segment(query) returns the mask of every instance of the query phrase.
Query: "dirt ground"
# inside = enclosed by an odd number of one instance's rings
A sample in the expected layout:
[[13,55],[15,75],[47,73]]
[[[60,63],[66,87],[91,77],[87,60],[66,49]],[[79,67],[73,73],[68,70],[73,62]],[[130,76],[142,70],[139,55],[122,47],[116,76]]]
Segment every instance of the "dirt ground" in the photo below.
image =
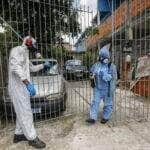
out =
[[[94,125],[87,125],[85,122],[86,117],[84,116],[73,115],[73,116],[66,117],[54,122],[38,123],[36,126],[37,132],[40,138],[46,142],[47,144],[46,150],[150,150],[150,123],[148,122],[139,123],[137,122],[132,122],[128,124],[122,125],[115,127],[110,126],[110,124],[102,125],[99,121]],[[0,132],[0,149],[3,150],[32,150],[33,148],[28,146],[27,142],[21,142],[17,144],[13,144],[12,141],[14,131],[9,129],[4,131],[4,130]]]
[[[149,111],[149,105],[142,99],[137,97],[132,93],[128,91],[117,89],[116,93],[114,113],[115,118],[112,117],[110,122],[105,125],[100,124],[100,117],[96,124],[91,126],[85,123],[86,115],[89,111],[89,105],[92,93],[91,89],[87,83],[83,82],[82,84],[76,83],[72,83],[68,88],[68,101],[66,114],[76,114],[66,117],[64,117],[58,120],[36,123],[36,129],[38,134],[41,139],[45,141],[47,145],[46,150],[150,150],[150,122],[146,121],[148,117]],[[13,144],[12,140],[14,132],[14,127],[11,125],[6,128],[0,131],[0,150],[33,150],[33,148],[28,146],[28,142],[21,142],[17,144]],[[115,119],[119,121],[123,121],[125,124],[118,124],[114,127],[112,123]],[[126,121],[130,120],[128,124],[124,122]],[[136,122],[131,120],[137,120]]]

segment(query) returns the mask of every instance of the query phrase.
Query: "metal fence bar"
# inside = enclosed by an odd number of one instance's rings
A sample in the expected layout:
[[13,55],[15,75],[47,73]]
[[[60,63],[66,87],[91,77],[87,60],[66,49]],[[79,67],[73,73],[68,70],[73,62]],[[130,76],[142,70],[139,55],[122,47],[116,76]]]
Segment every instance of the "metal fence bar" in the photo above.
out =
[[[7,1],[1,0],[0,25],[3,25],[4,32],[0,33],[0,56],[0,81],[0,96],[2,99],[0,102],[3,108],[2,116],[7,125],[9,122],[15,122],[15,115],[12,103],[10,105],[10,112],[8,108],[7,103],[9,97],[7,96],[9,52],[14,46],[21,45],[24,36],[31,35],[36,38],[38,50],[44,58],[36,60],[34,54],[30,54],[31,60],[35,63],[43,62],[47,59],[53,63],[59,64],[59,74],[47,75],[46,72],[42,71],[36,74],[31,74],[31,79],[36,81],[35,85],[39,93],[39,97],[30,98],[35,121],[51,119],[56,118],[76,112],[80,112],[88,114],[92,98],[92,89],[90,86],[89,74],[91,66],[97,61],[99,49],[108,44],[111,44],[111,48],[112,62],[116,64],[118,71],[121,75],[115,95],[114,104],[114,108],[111,120],[114,124],[127,122],[133,120],[140,120],[144,119],[148,120],[149,116],[149,94],[146,93],[146,88],[149,92],[149,77],[136,78],[132,79],[131,76],[135,76],[139,58],[148,57],[148,53],[150,53],[150,11],[147,6],[149,4],[145,2],[143,7],[143,0],[137,1],[125,0],[113,1],[110,3],[111,13],[102,19],[97,17],[102,17],[102,12],[96,14],[91,8],[78,5],[76,0],[72,5],[72,0],[33,0],[27,1],[19,0]],[[76,61],[80,60],[82,64],[78,65],[67,66],[67,61],[69,64],[69,60]],[[134,7],[140,10],[135,16]],[[80,46],[80,50],[84,50],[84,52],[77,52]],[[133,89],[131,89],[132,83],[135,84]],[[131,60],[125,61],[129,56]],[[120,10],[124,8],[124,13]],[[59,93],[62,88],[64,91]],[[46,94],[50,91],[52,94]],[[120,19],[122,23],[118,23]],[[140,9],[144,7],[143,11]],[[86,69],[87,73],[84,75]],[[59,99],[61,96],[62,100]]]

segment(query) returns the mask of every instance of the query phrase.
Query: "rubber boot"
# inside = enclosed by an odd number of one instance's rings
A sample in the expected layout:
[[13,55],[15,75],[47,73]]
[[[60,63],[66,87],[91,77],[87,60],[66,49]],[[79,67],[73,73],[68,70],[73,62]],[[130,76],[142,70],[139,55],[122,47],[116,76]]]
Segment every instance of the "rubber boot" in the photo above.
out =
[[90,119],[90,118],[85,121],[90,124],[95,124],[96,121],[94,119]]
[[41,149],[46,147],[46,144],[37,137],[37,138],[31,141],[29,141],[29,145],[37,149]]
[[101,121],[102,124],[106,124],[109,120],[108,119],[104,119],[104,117]]
[[13,143],[17,143],[23,141],[27,141],[27,139],[24,135],[24,134],[19,135],[15,134],[14,136]]

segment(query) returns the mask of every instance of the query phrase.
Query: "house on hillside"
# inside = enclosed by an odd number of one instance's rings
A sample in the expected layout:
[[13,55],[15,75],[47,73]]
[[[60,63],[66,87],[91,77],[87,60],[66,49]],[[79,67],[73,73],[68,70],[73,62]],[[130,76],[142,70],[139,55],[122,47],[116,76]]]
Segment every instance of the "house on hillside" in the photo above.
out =
[[120,71],[121,77],[124,81],[128,80],[128,74],[134,66],[135,65],[138,58],[144,55],[147,55],[150,51],[150,46],[149,42],[150,34],[150,1],[144,0],[142,2],[142,4],[140,0],[113,0],[115,1],[109,0],[98,0],[98,12],[93,20],[93,25],[97,26],[99,32],[98,34],[89,36],[86,40],[87,45],[87,49],[92,50],[96,47],[95,50],[99,49],[105,45],[109,43],[112,43],[111,50],[115,55],[113,55],[113,59],[114,61],[117,65],[118,70]]

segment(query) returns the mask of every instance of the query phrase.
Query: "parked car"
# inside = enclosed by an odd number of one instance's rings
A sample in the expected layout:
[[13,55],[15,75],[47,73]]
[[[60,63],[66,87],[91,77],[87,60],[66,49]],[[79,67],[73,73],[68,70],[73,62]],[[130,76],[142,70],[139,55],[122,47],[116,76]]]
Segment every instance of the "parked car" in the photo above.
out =
[[[38,72],[32,73],[31,74],[31,80],[35,87],[36,91],[36,95],[33,97],[31,97],[31,106],[33,114],[40,116],[51,116],[59,113],[66,110],[66,92],[65,83],[62,75],[60,74],[59,67],[57,60],[53,59],[34,59],[30,61],[35,65],[44,63],[45,61],[49,61],[51,65],[51,68],[46,71],[42,70]],[[3,103],[5,114],[8,116],[15,116],[15,115],[12,103],[8,95],[9,94],[5,94],[4,98],[3,96],[4,104]]]
[[69,60],[65,62],[65,64],[63,74],[65,78],[65,79],[70,80],[70,79],[73,80],[81,79],[85,79],[89,77],[89,71],[88,71],[86,66],[83,65],[81,60],[73,59],[74,60]]

